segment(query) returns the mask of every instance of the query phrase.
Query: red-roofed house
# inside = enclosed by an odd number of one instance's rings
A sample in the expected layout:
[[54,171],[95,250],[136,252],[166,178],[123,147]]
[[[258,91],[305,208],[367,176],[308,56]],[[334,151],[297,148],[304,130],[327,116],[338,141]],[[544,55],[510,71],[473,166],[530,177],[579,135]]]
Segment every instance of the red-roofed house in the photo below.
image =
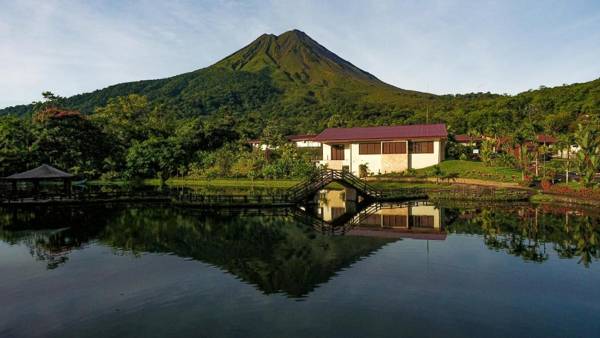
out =
[[471,136],[464,134],[458,134],[454,136],[454,138],[456,142],[465,146],[475,146],[482,143],[485,138],[481,136]]
[[330,169],[349,170],[358,176],[360,164],[366,164],[370,173],[380,173],[401,172],[410,168],[417,169],[439,164],[444,159],[445,143],[448,135],[445,124],[427,124],[425,125],[411,125],[372,127],[348,128],[328,128],[316,136],[311,140],[322,144],[323,157],[319,164],[327,165]]

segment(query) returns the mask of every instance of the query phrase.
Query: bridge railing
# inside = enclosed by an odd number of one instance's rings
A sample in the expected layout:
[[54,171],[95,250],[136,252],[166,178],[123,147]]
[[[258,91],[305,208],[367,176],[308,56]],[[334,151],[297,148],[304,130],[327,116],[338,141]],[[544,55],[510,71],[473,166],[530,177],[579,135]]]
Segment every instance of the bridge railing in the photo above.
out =
[[383,196],[383,194],[380,190],[376,189],[365,181],[354,175],[348,171],[342,171],[330,169],[322,169],[313,177],[297,184],[288,189],[287,193],[290,200],[295,201],[307,198],[318,190],[332,182],[336,181],[347,184],[358,190],[361,193],[373,198],[379,198]]

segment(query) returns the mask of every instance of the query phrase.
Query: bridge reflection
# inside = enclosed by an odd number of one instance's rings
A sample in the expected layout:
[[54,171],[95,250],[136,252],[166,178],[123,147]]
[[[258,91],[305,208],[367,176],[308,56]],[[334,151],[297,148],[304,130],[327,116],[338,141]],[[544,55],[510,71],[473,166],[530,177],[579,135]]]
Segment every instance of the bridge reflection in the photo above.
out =
[[298,214],[306,222],[310,222],[314,228],[323,233],[394,238],[406,238],[436,240],[444,240],[446,236],[443,222],[444,218],[443,210],[430,203],[422,201],[397,203],[393,202],[373,202],[367,201],[355,202],[346,198],[345,191],[335,190],[324,190],[319,193],[318,203],[300,208],[303,211]]
[[[526,204],[445,206],[433,205],[425,202],[403,203],[375,203],[346,201],[342,191],[321,191],[319,201],[302,210],[281,208],[265,209],[225,209],[213,210],[148,206],[99,206],[91,207],[0,209],[0,255],[11,246],[27,247],[35,259],[46,262],[49,269],[59,268],[68,263],[72,250],[86,250],[94,246],[109,246],[119,255],[128,253],[142,258],[144,253],[165,253],[210,264],[257,288],[264,293],[283,293],[290,297],[304,297],[341,271],[386,246],[403,238],[444,240],[447,234],[467,234],[476,236],[491,250],[520,257],[526,261],[544,262],[554,255],[561,258],[575,258],[586,267],[600,257],[600,215],[583,210]],[[443,246],[448,242],[437,242]]]

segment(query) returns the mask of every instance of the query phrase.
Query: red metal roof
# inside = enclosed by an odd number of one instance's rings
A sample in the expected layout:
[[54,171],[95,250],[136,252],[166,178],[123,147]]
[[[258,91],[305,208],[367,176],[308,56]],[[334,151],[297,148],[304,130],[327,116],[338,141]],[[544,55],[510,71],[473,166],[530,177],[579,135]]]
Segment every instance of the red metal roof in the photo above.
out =
[[392,126],[370,127],[346,128],[329,128],[325,130],[312,139],[314,141],[324,142],[325,141],[350,141],[373,140],[407,139],[412,138],[447,138],[446,124],[423,124],[421,125],[410,125]]
[[[539,144],[540,143],[553,144],[557,142],[557,138],[550,135],[540,134],[536,136],[536,139]],[[498,144],[503,144],[509,142],[511,138],[509,136],[505,136],[498,138]],[[526,143],[530,143],[532,142],[528,142]]]
[[557,139],[554,137],[550,135],[539,134],[538,136],[537,134],[537,141],[540,143],[553,144],[557,142]]
[[314,137],[318,135],[312,134],[299,134],[297,135],[289,135],[285,137],[290,141],[306,141],[313,140]]
[[483,139],[483,137],[474,136],[470,136],[465,134],[456,134],[455,137],[456,142],[463,143],[469,142],[482,141]]

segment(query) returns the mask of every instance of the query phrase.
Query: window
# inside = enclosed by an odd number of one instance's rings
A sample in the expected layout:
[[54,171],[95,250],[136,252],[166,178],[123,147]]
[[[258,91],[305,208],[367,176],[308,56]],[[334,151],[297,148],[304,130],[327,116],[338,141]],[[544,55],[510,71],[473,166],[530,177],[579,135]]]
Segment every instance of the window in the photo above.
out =
[[332,220],[337,218],[345,214],[345,208],[341,207],[332,207],[331,210],[331,214]]
[[332,145],[331,148],[331,160],[344,160],[344,146],[342,145]]
[[359,144],[359,154],[381,154],[381,144],[379,143],[363,143]]
[[406,154],[406,142],[386,142],[381,146],[383,146],[382,153],[385,154]]
[[433,228],[434,226],[434,216],[425,215],[421,216],[419,216],[411,215],[411,223],[412,227],[421,228]]
[[410,145],[410,152],[415,154],[424,153],[432,153],[434,152],[433,141],[422,141],[420,142],[411,142]]
[[381,216],[378,214],[372,214],[365,217],[365,219],[360,223],[363,225],[381,226]]
[[407,219],[405,215],[383,215],[383,226],[388,227],[407,227]]

